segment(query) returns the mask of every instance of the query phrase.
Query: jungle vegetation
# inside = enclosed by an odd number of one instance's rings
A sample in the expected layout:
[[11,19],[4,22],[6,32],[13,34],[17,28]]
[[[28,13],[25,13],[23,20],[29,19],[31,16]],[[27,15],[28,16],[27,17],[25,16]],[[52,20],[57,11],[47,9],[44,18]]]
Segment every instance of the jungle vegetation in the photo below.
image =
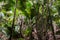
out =
[[0,40],[60,40],[60,0],[0,0]]

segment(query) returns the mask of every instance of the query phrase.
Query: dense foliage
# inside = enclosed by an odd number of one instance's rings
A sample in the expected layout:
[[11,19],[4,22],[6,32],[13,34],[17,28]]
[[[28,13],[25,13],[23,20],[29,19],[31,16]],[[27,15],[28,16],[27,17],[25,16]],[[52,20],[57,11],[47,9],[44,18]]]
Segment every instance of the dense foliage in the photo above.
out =
[[48,30],[52,31],[54,39],[55,40],[56,40],[54,36],[56,35],[54,34],[60,34],[60,31],[59,31],[56,33],[54,33],[55,29],[54,31],[54,27],[60,28],[60,0],[0,0],[0,33],[1,31],[0,35],[2,32],[4,36],[5,35],[6,38],[5,39],[3,39],[0,37],[2,40],[5,40],[7,37],[8,40],[14,40],[12,39],[16,40],[14,39],[19,40],[29,40],[27,39],[32,40],[34,39],[35,40],[45,40],[46,38],[44,34],[47,34]]

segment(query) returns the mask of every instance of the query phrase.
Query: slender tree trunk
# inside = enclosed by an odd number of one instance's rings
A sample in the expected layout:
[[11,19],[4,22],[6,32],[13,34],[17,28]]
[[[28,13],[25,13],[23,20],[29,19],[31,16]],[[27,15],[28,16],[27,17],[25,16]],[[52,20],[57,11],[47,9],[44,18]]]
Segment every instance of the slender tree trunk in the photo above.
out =
[[20,29],[20,38],[23,38],[22,31],[23,22],[21,18],[20,22],[21,20]]
[[[49,6],[49,1],[46,2],[48,2],[47,5],[47,14],[48,12],[47,17],[47,25],[48,23],[47,27],[50,26],[52,30],[53,35],[52,33],[53,36],[53,39],[56,40],[54,32],[54,27],[53,29],[52,20],[53,22],[51,12]],[[51,5],[52,5],[52,4],[51,3]]]
[[12,25],[12,29],[11,34],[9,40],[12,40],[13,35],[14,25],[15,21],[16,13],[17,4],[18,0],[16,0],[15,7],[13,19]]

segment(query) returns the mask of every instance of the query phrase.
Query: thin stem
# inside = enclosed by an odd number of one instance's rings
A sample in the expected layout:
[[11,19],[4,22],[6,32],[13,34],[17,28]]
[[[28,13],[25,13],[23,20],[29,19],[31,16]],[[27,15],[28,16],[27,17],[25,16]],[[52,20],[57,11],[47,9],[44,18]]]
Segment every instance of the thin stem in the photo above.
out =
[[14,26],[15,22],[16,12],[17,4],[18,0],[16,0],[15,8],[14,13],[12,25],[12,30],[11,28],[12,32],[11,30],[10,40],[12,40],[13,34]]

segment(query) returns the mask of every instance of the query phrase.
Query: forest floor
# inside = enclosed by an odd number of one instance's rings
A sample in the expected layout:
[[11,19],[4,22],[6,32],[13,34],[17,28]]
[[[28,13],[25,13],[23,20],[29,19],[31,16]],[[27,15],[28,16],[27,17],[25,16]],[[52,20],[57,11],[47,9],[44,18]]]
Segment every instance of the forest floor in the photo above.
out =
[[[2,39],[3,40],[8,40],[8,39],[1,31],[0,34],[0,40]],[[53,40],[53,38],[51,34],[51,31],[48,32],[49,40]],[[55,35],[56,39],[56,40],[60,40],[60,35],[55,34],[57,35]],[[58,31],[60,31],[59,29]]]

